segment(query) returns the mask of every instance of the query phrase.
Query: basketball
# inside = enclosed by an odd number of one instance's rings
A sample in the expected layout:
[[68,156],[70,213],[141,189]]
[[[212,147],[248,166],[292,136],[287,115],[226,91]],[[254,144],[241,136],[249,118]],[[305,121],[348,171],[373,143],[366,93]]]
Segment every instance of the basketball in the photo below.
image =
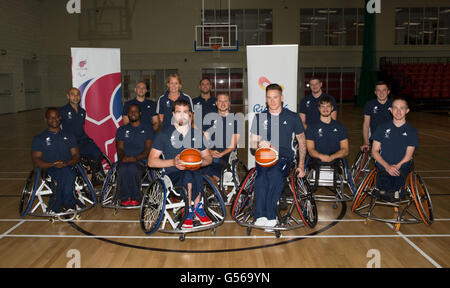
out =
[[180,153],[180,160],[187,170],[196,170],[200,168],[202,163],[202,158],[200,152],[196,149],[189,148],[184,150]]
[[279,158],[278,155],[278,151],[272,147],[268,148],[260,148],[256,151],[255,156],[255,162],[259,165],[263,167],[267,168],[271,167],[277,163]]

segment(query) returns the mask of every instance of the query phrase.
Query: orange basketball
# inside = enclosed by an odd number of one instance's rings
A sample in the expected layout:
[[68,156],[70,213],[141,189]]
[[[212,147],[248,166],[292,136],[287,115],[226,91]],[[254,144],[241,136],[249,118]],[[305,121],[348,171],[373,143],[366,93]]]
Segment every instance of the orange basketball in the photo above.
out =
[[180,153],[180,160],[187,170],[196,170],[200,168],[202,163],[202,158],[200,152],[196,149],[189,148],[184,150]]
[[255,156],[255,160],[257,164],[261,166],[266,168],[271,167],[277,163],[279,158],[278,155],[278,151],[272,147],[268,148],[260,148],[256,151]]

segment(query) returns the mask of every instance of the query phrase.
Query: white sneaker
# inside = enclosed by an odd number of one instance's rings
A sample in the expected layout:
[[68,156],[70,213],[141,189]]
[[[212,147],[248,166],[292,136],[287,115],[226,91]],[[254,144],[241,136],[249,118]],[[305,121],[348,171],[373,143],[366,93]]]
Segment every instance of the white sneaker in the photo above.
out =
[[265,217],[260,217],[259,219],[258,217],[254,223],[255,226],[266,226],[266,222],[269,220]]
[[271,220],[267,220],[265,223],[265,226],[270,227],[275,227],[277,224],[277,220],[275,219]]

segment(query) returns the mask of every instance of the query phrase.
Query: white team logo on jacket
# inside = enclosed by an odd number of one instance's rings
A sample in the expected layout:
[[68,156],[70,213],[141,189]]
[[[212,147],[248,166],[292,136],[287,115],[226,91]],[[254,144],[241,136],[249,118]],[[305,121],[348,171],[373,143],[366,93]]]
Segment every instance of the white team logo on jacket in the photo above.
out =
[[385,138],[390,138],[391,129],[387,129],[385,132]]
[[128,138],[130,137],[130,131],[128,130],[125,131],[125,136],[123,137]]
[[46,143],[47,146],[51,146],[52,143],[51,138],[52,137],[48,137],[45,139]]
[[323,132],[321,127],[320,129],[319,127],[318,132],[319,137],[323,137]]
[[378,106],[375,106],[373,110],[373,114],[377,114],[378,110]]
[[68,119],[72,119],[72,113],[69,111],[67,114]]

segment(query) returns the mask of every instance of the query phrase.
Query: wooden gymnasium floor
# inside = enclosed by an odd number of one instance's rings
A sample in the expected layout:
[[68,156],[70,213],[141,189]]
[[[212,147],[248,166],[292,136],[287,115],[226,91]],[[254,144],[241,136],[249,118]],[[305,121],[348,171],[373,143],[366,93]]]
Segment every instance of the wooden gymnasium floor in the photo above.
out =
[[[450,267],[450,194],[448,190],[450,183],[450,120],[448,116],[415,112],[409,114],[408,119],[419,131],[420,148],[415,155],[416,170],[423,176],[431,194],[436,220],[430,228],[423,224],[403,225],[398,233],[385,223],[372,222],[367,226],[363,224],[363,220],[350,211],[350,207],[333,209],[331,204],[318,203],[319,222],[315,229],[309,230],[305,228],[283,233],[280,239],[259,230],[253,230],[251,236],[247,236],[246,229],[237,225],[227,215],[227,221],[218,228],[215,237],[209,231],[186,235],[185,242],[180,242],[177,235],[157,233],[149,237],[142,233],[138,220],[138,211],[120,211],[118,215],[113,215],[113,210],[97,207],[82,214],[82,218],[73,224],[58,222],[53,224],[42,218],[20,218],[18,212],[19,197],[28,173],[31,169],[30,147],[33,136],[44,129],[43,110],[38,110],[0,116],[0,267],[65,267],[72,258],[68,252],[73,249],[79,250],[81,267],[154,267],[162,268],[205,267],[235,268],[256,267],[357,267],[364,268],[373,257],[369,250],[378,249],[381,267]],[[351,154],[348,158],[351,165],[361,141],[361,109],[345,105],[340,111],[339,120],[346,125],[350,137]]]

